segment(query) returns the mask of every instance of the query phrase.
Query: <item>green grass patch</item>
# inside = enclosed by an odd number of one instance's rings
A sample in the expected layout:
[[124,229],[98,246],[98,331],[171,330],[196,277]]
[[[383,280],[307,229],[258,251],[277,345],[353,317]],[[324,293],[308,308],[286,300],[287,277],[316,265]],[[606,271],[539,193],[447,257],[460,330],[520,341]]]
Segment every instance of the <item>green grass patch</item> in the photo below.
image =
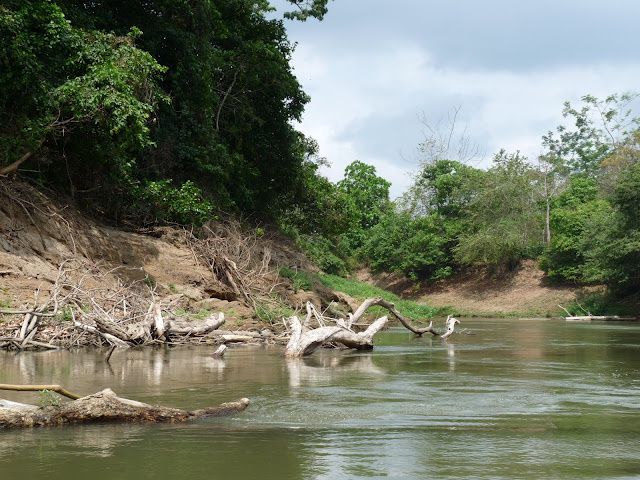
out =
[[271,325],[279,322],[283,318],[289,318],[295,314],[294,310],[287,306],[275,301],[273,302],[263,302],[258,304],[255,309],[255,316],[262,321]]
[[180,307],[173,310],[173,314],[178,317],[182,319],[186,319],[188,321],[200,320],[201,321],[207,318],[212,315],[212,311],[205,309],[201,309],[196,312],[185,309]]
[[290,280],[292,284],[294,291],[302,290],[311,291],[318,280],[316,279],[314,275],[308,272],[287,267],[282,267],[279,271],[279,275]]
[[[319,279],[328,288],[345,293],[350,296],[358,300],[362,300],[372,297],[381,297],[390,302],[394,303],[399,312],[408,318],[415,320],[423,320],[452,313],[451,309],[447,307],[443,308],[439,308],[430,306],[410,300],[402,298],[393,293],[383,289],[360,281],[329,274],[320,274]],[[371,309],[372,313],[379,314],[387,310],[380,308]]]

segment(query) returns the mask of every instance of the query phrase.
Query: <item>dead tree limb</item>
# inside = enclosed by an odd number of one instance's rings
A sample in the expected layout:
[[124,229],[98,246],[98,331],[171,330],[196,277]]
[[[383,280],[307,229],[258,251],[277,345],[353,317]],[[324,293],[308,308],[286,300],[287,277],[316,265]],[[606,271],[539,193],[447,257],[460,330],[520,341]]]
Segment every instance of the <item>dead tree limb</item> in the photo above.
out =
[[212,357],[218,359],[222,359],[227,348],[226,345],[222,344],[213,352]]
[[[306,306],[307,314],[303,322],[296,316],[289,318],[290,336],[289,341],[285,349],[285,356],[293,358],[306,356],[325,343],[339,343],[348,348],[363,350],[373,349],[373,336],[386,326],[388,319],[387,315],[376,320],[363,332],[354,332],[353,327],[364,315],[367,310],[374,306],[380,306],[385,308],[399,320],[401,324],[414,333],[420,335],[428,332],[435,336],[441,335],[433,329],[433,321],[425,328],[416,328],[398,312],[393,303],[387,301],[381,298],[369,298],[364,301],[347,320],[341,319],[336,320],[323,317],[309,301]],[[444,340],[453,333],[456,323],[461,323],[456,319],[450,316],[446,320],[446,332],[441,336]],[[317,324],[318,328],[311,328],[312,319]],[[334,321],[336,326],[326,326],[329,321]]]
[[291,336],[285,350],[285,356],[290,357],[301,357],[311,354],[316,348],[329,341],[332,337],[344,328],[338,326],[332,327],[322,327],[311,330],[305,327],[297,316],[292,316],[289,321],[291,330]]
[[178,323],[173,320],[167,328],[168,334],[195,335],[200,335],[198,336],[206,335],[216,330],[225,323],[225,319],[224,314],[222,312],[210,316],[201,323],[196,324],[182,323]]
[[23,155],[17,160],[10,164],[0,169],[0,175],[4,176],[16,172],[20,165],[30,158],[33,154],[33,152],[28,152]]
[[380,297],[376,298],[372,298],[366,299],[350,317],[347,325],[349,328],[359,320],[370,307],[376,306],[380,306],[386,309],[406,328],[417,335],[421,335],[425,333],[430,333],[435,336],[439,335],[433,328],[433,324],[432,320],[426,328],[419,328],[415,327],[396,309],[394,304],[385,300]]
[[[386,325],[389,318],[385,316],[376,320],[364,332],[354,332],[351,328],[355,319],[361,317],[366,309],[359,309],[347,322],[338,319],[335,326],[326,326],[327,319],[322,318],[313,305],[308,301],[306,305],[307,314],[303,322],[296,315],[289,319],[291,335],[285,350],[285,356],[293,358],[305,356],[310,354],[324,343],[333,342],[339,343],[347,347],[362,350],[369,350],[373,348],[373,336]],[[318,328],[312,329],[310,325],[312,318],[318,324]]]
[[455,325],[460,323],[460,321],[450,315],[449,315],[446,320],[446,331],[441,335],[441,339],[446,340],[450,335],[454,333]]
[[0,384],[0,390],[19,391],[43,391],[45,390],[55,392],[59,394],[74,400],[81,398],[80,396],[70,392],[65,389],[59,385],[28,385],[6,384]]

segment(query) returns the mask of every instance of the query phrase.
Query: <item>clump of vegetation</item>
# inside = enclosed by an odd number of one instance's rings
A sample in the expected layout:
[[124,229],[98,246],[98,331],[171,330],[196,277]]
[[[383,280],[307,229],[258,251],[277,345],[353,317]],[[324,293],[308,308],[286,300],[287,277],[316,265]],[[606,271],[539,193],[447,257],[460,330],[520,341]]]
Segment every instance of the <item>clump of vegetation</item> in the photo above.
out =
[[73,320],[73,310],[71,306],[66,306],[64,307],[58,311],[56,318],[60,321],[65,322],[69,322]]
[[[308,99],[293,73],[290,61],[293,50],[282,21],[273,17],[270,2],[241,2],[226,0],[193,4],[173,1],[124,2],[120,1],[75,2],[68,0],[6,0],[0,7],[0,149],[0,174],[6,174],[28,165],[21,173],[42,184],[67,193],[87,209],[118,222],[201,224],[221,211],[240,212],[272,220],[297,197],[288,186],[302,182],[310,142],[292,127],[292,121],[299,120]],[[290,19],[323,18],[328,0],[288,1],[296,7]]]
[[313,290],[314,286],[318,281],[316,277],[308,272],[302,270],[294,269],[287,267],[282,267],[279,271],[279,275],[290,280],[294,291],[302,290],[306,290],[308,291]]
[[258,319],[270,325],[273,325],[281,321],[282,318],[288,318],[295,314],[294,310],[277,299],[270,299],[268,300],[264,299],[258,303],[255,308],[255,314]]
[[38,405],[41,407],[49,407],[47,406],[57,407],[61,405],[59,396],[54,392],[47,390],[43,390],[39,392]]
[[[401,298],[391,292],[363,282],[334,275],[322,274],[318,277],[325,286],[334,290],[340,291],[358,300],[362,300],[372,297],[380,297],[395,304],[398,310],[406,317],[417,320],[422,320],[432,318],[436,316],[452,313],[451,309],[447,307],[443,308],[439,308],[433,307],[413,301]],[[372,307],[372,312],[377,313],[385,312],[385,310],[377,310]]]
[[626,301],[622,301],[612,292],[600,291],[602,292],[592,292],[579,294],[575,300],[567,305],[562,305],[570,314],[575,316],[594,315],[616,315],[623,316],[627,315],[634,316],[637,314],[637,310],[638,298],[630,298]]

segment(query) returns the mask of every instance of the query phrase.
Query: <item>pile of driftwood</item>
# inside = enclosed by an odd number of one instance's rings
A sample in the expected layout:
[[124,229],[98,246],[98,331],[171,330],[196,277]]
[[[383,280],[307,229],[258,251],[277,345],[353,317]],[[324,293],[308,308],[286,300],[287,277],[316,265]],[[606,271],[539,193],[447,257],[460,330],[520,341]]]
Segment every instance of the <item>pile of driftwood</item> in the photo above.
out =
[[255,309],[258,303],[269,298],[280,284],[276,266],[272,260],[272,254],[268,242],[251,232],[246,231],[238,221],[211,224],[203,226],[198,235],[185,231],[184,241],[191,250],[195,262],[208,268],[211,273],[213,280],[225,288],[223,295],[229,300],[238,300]]
[[[352,300],[347,302],[354,311],[346,318],[331,318],[322,313],[311,303],[306,304],[307,315],[302,322],[296,315],[283,322],[285,329],[280,336],[268,329],[257,331],[219,331],[225,320],[223,313],[215,313],[204,319],[191,321],[171,314],[171,305],[162,305],[153,286],[143,282],[124,283],[109,271],[88,269],[84,266],[73,266],[63,263],[45,301],[39,303],[37,291],[33,308],[21,310],[0,309],[0,314],[23,318],[17,322],[0,322],[0,348],[13,349],[71,348],[81,346],[99,346],[126,347],[156,344],[174,345],[203,342],[221,344],[238,342],[255,343],[286,343],[285,356],[300,357],[310,354],[319,346],[329,344],[358,349],[372,349],[374,335],[388,324],[388,316],[380,317],[360,332],[360,322],[371,307],[383,307],[402,325],[416,335],[428,334],[441,335],[444,340],[453,332],[457,319],[447,318],[446,331],[441,334],[434,330],[432,321],[427,327],[416,327],[396,309],[393,304],[381,298],[370,298],[356,306]],[[242,269],[228,259],[222,261],[225,268],[214,262],[209,267],[227,272],[231,284],[250,301],[254,290],[246,278],[266,275],[268,260],[263,260],[257,271],[251,270],[251,264],[242,265]],[[210,239],[212,249],[218,240],[213,235]],[[247,244],[246,249],[255,247]]]
[[236,401],[192,411],[152,405],[119,397],[110,389],[106,389],[92,395],[80,397],[57,385],[10,385],[0,384],[0,390],[29,391],[51,391],[73,399],[73,401],[54,406],[37,406],[0,399],[0,428],[22,428],[48,426],[56,426],[72,424],[104,422],[135,423],[183,422],[199,418],[229,415],[245,410],[250,402],[246,397]]
[[218,343],[250,341],[267,337],[256,332],[238,332],[217,330],[225,323],[224,313],[214,313],[205,319],[192,320],[172,314],[172,305],[161,305],[153,287],[141,282],[125,283],[119,280],[114,286],[113,279],[106,281],[109,272],[88,270],[80,273],[67,265],[61,265],[56,281],[49,291],[47,300],[38,302],[38,291],[34,303],[34,307],[26,309],[0,309],[0,314],[11,320],[0,323],[0,348],[17,350],[70,348],[85,346],[107,346],[126,347],[155,344],[175,344],[207,342]]

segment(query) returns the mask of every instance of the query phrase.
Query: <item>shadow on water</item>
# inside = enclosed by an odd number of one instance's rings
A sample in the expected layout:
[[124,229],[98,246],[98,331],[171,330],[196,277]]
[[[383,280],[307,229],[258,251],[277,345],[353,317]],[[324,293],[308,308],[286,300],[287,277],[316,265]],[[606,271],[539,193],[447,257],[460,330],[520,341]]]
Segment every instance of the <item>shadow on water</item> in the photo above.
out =
[[[60,383],[80,393],[91,393],[109,386],[122,396],[182,408],[197,408],[245,396],[252,398],[251,408],[237,417],[205,420],[185,425],[96,425],[26,431],[0,432],[0,478],[94,479],[197,478],[325,479],[336,478],[615,478],[640,476],[640,327],[633,325],[601,324],[572,324],[547,320],[464,320],[473,335],[455,335],[445,342],[429,337],[415,337],[400,329],[382,333],[373,352],[323,350],[306,359],[285,360],[278,348],[252,347],[230,349],[224,360],[214,360],[206,347],[163,348],[117,351],[108,366],[101,352],[0,353],[0,383]],[[38,394],[5,393],[4,398],[38,402]]]

